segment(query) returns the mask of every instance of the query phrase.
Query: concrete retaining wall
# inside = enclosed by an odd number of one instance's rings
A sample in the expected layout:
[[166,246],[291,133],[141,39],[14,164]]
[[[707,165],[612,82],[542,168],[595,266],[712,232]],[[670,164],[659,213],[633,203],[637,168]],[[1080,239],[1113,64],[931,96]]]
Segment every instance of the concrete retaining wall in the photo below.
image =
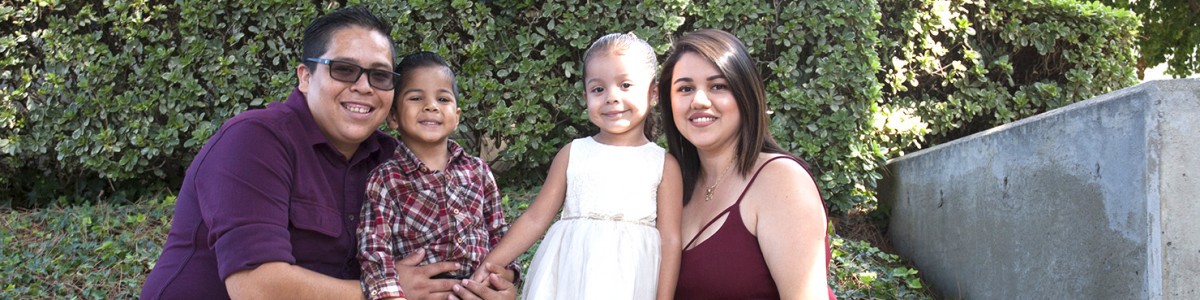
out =
[[879,190],[881,205],[892,210],[888,233],[898,252],[915,263],[925,279],[946,297],[978,299],[1200,299],[1200,201],[1200,115],[1200,79],[1182,79],[1144,83],[901,157],[888,162]]

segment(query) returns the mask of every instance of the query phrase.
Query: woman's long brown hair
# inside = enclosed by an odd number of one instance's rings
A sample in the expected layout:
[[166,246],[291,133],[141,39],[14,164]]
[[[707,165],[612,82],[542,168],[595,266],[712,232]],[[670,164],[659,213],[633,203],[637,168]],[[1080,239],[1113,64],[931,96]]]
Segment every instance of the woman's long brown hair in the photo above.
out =
[[[765,87],[756,66],[742,42],[730,33],[715,29],[704,29],[684,35],[673,43],[670,54],[662,66],[659,81],[659,106],[662,112],[663,132],[666,137],[670,152],[679,161],[684,184],[683,188],[684,194],[683,202],[685,206],[690,200],[698,180],[700,163],[696,146],[682,136],[675,124],[671,104],[671,87],[674,68],[681,56],[686,53],[695,53],[714,64],[727,81],[737,104],[742,122],[738,132],[738,141],[735,155],[738,173],[745,177],[749,174],[761,152],[793,155],[778,145],[771,134],[766,111]],[[807,170],[808,164],[800,159]]]

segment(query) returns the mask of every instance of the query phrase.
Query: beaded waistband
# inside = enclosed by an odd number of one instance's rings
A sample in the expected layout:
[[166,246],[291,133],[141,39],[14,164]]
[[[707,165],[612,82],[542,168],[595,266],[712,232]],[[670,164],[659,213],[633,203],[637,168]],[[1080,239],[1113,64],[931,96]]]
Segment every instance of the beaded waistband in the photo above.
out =
[[566,220],[585,219],[605,221],[612,221],[636,224],[651,227],[656,227],[656,222],[655,217],[650,216],[637,219],[626,219],[623,214],[608,214],[590,213],[586,215],[570,216],[564,216],[559,220]]

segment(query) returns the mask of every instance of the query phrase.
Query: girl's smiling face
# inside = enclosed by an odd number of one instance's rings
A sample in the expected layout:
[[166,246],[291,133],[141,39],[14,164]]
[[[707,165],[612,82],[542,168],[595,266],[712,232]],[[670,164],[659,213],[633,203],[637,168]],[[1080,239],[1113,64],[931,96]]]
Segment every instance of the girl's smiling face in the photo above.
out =
[[588,116],[591,122],[599,127],[602,133],[598,134],[600,138],[623,136],[634,134],[644,137],[643,126],[651,106],[650,99],[654,98],[653,90],[654,70],[647,67],[643,59],[634,55],[624,55],[618,51],[610,51],[593,57],[586,62],[585,87],[584,95],[587,105]]

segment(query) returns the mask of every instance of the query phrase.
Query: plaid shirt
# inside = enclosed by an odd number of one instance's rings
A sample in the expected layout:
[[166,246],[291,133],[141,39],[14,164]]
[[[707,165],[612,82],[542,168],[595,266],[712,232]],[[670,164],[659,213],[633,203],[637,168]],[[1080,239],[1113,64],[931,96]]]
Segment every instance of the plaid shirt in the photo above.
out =
[[444,170],[430,170],[401,142],[391,159],[372,171],[367,187],[367,200],[364,205],[358,231],[363,284],[369,299],[405,296],[396,279],[395,261],[412,254],[419,248],[427,249],[424,264],[445,261],[460,263],[461,268],[455,274],[469,276],[509,228],[504,217],[497,187],[489,167],[480,159],[467,154],[456,142],[450,139],[447,149],[450,153],[449,163]]

